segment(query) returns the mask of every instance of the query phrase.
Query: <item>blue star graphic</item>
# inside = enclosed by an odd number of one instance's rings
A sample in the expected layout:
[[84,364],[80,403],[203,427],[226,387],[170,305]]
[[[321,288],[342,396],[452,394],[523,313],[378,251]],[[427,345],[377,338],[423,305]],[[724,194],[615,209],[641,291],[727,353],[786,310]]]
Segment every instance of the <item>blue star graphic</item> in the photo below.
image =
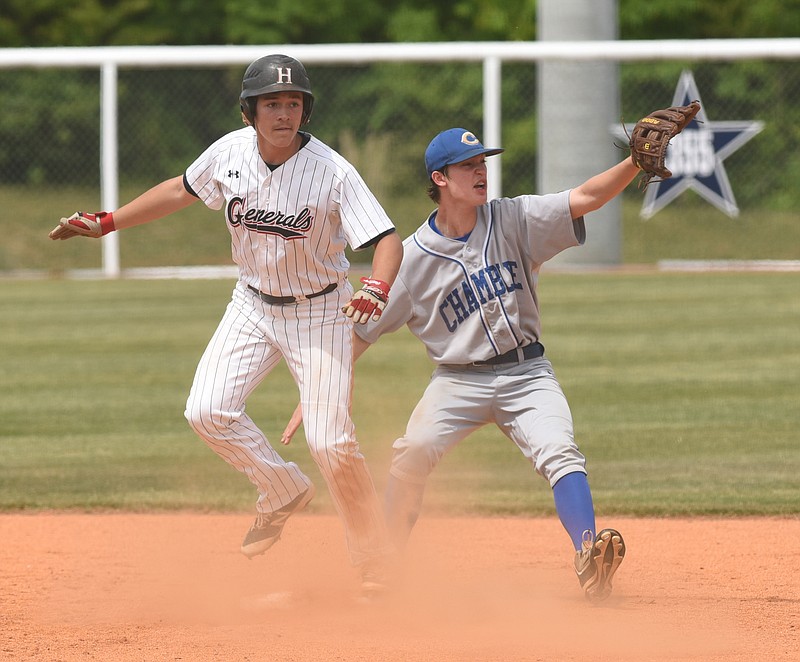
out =
[[[682,132],[671,141],[667,151],[666,166],[673,174],[671,178],[651,183],[647,188],[640,216],[645,219],[650,218],[685,191],[691,189],[728,216],[737,217],[739,212],[728,177],[722,161],[741,147],[763,129],[763,121],[709,121],[693,76],[689,70],[681,74],[672,103],[673,107],[687,105],[693,100],[700,100],[701,108],[697,115]],[[618,138],[627,140],[622,129],[613,129]],[[630,133],[636,124],[629,124],[624,127]]]

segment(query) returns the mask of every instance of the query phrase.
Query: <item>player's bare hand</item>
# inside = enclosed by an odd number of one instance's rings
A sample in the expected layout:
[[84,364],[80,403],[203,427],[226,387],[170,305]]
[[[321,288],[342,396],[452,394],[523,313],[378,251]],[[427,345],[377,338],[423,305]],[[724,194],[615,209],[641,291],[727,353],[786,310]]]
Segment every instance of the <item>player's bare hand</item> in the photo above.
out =
[[342,308],[343,313],[355,323],[365,324],[370,318],[374,321],[379,319],[388,301],[390,287],[386,282],[371,278],[361,278],[360,281],[365,285],[362,289],[355,293],[351,301]]
[[281,443],[284,445],[288,445],[291,441],[294,435],[302,423],[302,409],[300,404],[298,404],[293,413],[284,431],[281,436]]
[[67,218],[61,218],[59,225],[48,234],[52,240],[63,240],[78,236],[84,236],[94,238],[98,238],[115,230],[113,214],[109,212],[88,213],[79,211]]

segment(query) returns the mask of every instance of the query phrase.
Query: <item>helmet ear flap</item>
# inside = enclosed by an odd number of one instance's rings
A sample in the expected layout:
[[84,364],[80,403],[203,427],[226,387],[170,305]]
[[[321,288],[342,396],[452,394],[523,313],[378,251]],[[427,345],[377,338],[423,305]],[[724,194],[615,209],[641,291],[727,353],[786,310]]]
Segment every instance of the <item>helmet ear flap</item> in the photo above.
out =
[[301,126],[307,124],[310,120],[311,115],[313,110],[314,102],[314,97],[310,94],[303,94],[304,104],[303,109],[303,113],[302,117]]
[[255,112],[256,98],[245,98],[240,100],[240,109],[242,113],[245,117],[249,125],[253,126],[254,122]]

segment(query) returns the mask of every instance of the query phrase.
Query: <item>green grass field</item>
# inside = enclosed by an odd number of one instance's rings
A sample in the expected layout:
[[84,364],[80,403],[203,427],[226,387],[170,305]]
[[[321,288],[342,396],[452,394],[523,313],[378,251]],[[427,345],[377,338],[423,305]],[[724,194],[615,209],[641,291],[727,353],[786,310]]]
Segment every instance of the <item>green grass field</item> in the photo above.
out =
[[[800,273],[653,274],[542,274],[540,286],[544,324],[543,341],[572,406],[578,442],[587,456],[597,513],[662,516],[690,514],[759,515],[800,515],[800,295]],[[229,300],[231,281],[135,281],[5,280],[0,295],[2,338],[0,418],[0,510],[83,509],[250,511],[256,495],[249,482],[209,451],[186,425],[182,412],[196,363]],[[551,491],[510,442],[491,426],[474,435],[447,457],[432,477],[426,508],[447,513],[552,514]],[[392,445],[426,384],[432,367],[417,340],[404,330],[382,340],[358,362],[354,412],[359,438],[380,489],[384,483]],[[251,398],[247,410],[271,438],[277,439],[296,402],[295,387],[282,365]],[[284,453],[319,481],[301,433]],[[312,505],[319,510],[331,507],[324,489]]]
[[[626,264],[654,264],[663,259],[722,260],[800,260],[800,226],[795,212],[781,212],[762,209],[745,209],[737,219],[730,219],[691,192],[674,201],[650,220],[643,221],[639,216],[644,195],[633,184],[622,196],[623,259]],[[46,237],[61,216],[70,214],[77,209],[99,209],[98,191],[68,188],[30,189],[0,185],[0,207],[6,212],[0,220],[3,241],[0,245],[0,271],[33,270],[58,275],[69,269],[95,269],[101,267],[101,251],[98,242],[52,242]],[[139,267],[231,264],[229,236],[221,212],[212,211],[198,203],[161,221],[129,229],[119,236],[122,268]],[[382,202],[404,238],[412,233],[432,209],[430,201],[421,189],[401,198],[390,198]],[[127,186],[119,192],[120,201],[128,201],[147,187]],[[592,220],[590,215],[586,222],[591,242]],[[367,261],[361,253],[357,261]]]

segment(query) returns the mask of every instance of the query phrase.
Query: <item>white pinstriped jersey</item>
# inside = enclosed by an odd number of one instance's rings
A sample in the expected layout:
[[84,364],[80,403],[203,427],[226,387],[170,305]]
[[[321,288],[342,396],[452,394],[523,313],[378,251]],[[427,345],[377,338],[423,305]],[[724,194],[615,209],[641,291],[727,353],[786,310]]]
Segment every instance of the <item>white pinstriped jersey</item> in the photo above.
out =
[[344,252],[347,243],[356,250],[395,227],[353,166],[338,153],[312,136],[297,153],[274,170],[270,170],[259,154],[255,132],[250,126],[228,133],[210,146],[185,172],[185,185],[210,208],[217,210],[224,207],[227,226],[232,238],[232,258],[238,266],[241,281],[273,296],[298,296],[318,292],[329,284],[344,281],[350,266]]
[[466,364],[487,359],[539,340],[541,328],[536,287],[542,264],[563,250],[585,242],[584,218],[571,219],[568,191],[540,196],[531,195],[493,200],[477,209],[477,224],[466,241],[444,237],[430,227],[430,217],[404,244],[403,261],[386,308],[378,321],[354,326],[358,335],[372,344],[384,333],[392,332],[407,324],[411,332],[423,342],[431,360],[438,364]]

